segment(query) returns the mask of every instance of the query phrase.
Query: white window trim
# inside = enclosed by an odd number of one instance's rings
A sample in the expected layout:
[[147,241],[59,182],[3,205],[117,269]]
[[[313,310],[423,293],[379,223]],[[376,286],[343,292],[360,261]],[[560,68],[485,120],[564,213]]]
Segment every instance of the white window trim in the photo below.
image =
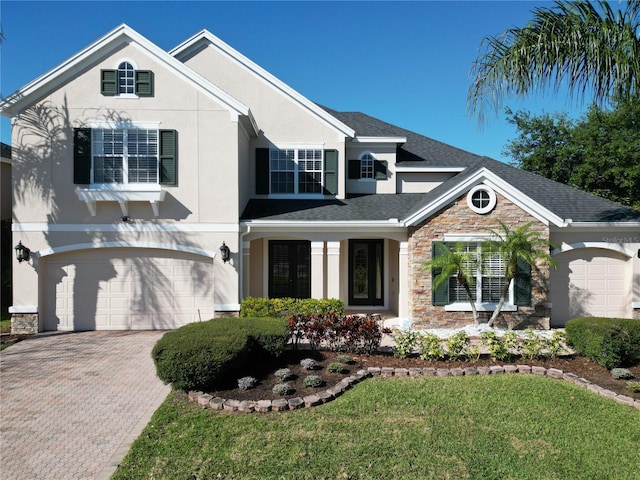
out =
[[[125,58],[119,60],[114,68],[118,73],[119,71],[119,67],[122,63],[127,62],[132,66],[134,73],[134,92],[135,90],[135,72],[138,68],[137,64],[129,58]],[[118,91],[117,95],[114,96],[121,99],[139,99],[140,97],[134,93],[119,93],[119,83],[117,84]],[[119,73],[118,74],[117,73],[119,82]]]
[[[491,234],[480,233],[478,234],[444,234],[444,241],[447,243],[453,243],[458,242],[473,243],[477,244],[495,237]],[[514,301],[514,281],[512,280],[509,285],[509,292],[501,311],[512,312],[519,310]],[[454,311],[468,312],[472,311],[470,302],[456,302],[445,305],[445,311]],[[493,311],[497,308],[498,302],[475,302],[477,311]],[[479,282],[476,286],[477,291],[476,294],[481,294],[481,285]]]
[[[372,182],[376,182],[375,175],[375,162],[377,161],[377,157],[373,153],[369,151],[365,151],[359,154],[358,160],[360,161],[360,178],[357,180],[360,182],[365,182],[367,183]],[[373,162],[371,167],[372,171],[372,177],[362,177],[363,170],[362,165],[365,156],[369,155]]]
[[[467,204],[471,210],[478,214],[485,214],[491,212],[495,208],[497,201],[495,191],[491,188],[483,184],[474,186],[468,193],[467,198]],[[473,196],[477,191],[482,191],[486,192],[489,196],[489,202],[487,206],[482,208],[476,207],[473,203]]]
[[[299,174],[297,152],[300,150],[321,150],[320,160],[321,164],[320,170],[321,178],[321,187],[324,188],[324,168],[325,144],[280,143],[278,144],[271,143],[269,147],[269,194],[267,198],[272,199],[299,199],[301,198],[314,200],[317,199],[325,199],[324,193],[299,193],[299,186],[297,178]],[[295,169],[293,170],[294,176],[294,192],[290,193],[271,193],[271,176],[272,172],[271,165],[271,150],[296,150]]]

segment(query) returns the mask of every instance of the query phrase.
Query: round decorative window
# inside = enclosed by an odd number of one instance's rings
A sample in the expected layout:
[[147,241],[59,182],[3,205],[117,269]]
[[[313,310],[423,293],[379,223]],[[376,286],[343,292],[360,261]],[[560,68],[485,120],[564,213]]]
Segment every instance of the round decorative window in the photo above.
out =
[[478,185],[470,190],[467,196],[467,202],[470,208],[476,213],[481,214],[485,214],[493,210],[496,204],[496,196],[494,191],[490,188],[484,185]]

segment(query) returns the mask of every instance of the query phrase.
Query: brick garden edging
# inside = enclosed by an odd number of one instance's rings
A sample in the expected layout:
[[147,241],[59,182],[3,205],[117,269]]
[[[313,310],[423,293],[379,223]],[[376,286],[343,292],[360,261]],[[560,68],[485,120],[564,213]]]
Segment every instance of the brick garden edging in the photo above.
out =
[[359,370],[356,374],[346,377],[332,387],[309,396],[286,399],[247,401],[242,401],[217,397],[198,391],[189,391],[188,396],[189,400],[197,402],[201,406],[217,410],[251,413],[256,412],[285,411],[312,407],[332,401],[354,385],[371,376],[396,377],[437,376],[441,377],[452,376],[464,376],[498,374],[532,374],[567,381],[587,389],[599,395],[613,400],[618,403],[630,406],[640,410],[640,400],[618,394],[594,384],[588,380],[558,369],[524,365],[506,365],[502,366],[454,368],[449,369],[439,368],[409,368],[371,367],[365,370]]

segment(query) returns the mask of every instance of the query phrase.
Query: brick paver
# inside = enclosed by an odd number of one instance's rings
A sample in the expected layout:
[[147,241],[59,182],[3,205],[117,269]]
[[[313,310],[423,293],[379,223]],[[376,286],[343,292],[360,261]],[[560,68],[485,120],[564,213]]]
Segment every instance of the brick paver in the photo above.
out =
[[91,332],[38,335],[13,345],[0,353],[0,477],[4,479],[108,479],[169,391],[157,378],[150,354],[152,347],[164,332],[154,331],[128,332]]

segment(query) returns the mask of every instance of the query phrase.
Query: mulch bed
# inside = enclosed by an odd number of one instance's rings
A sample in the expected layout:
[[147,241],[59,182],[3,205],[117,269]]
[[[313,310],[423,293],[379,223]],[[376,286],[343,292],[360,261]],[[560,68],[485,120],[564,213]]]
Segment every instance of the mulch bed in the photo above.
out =
[[[315,351],[303,349],[296,351],[289,351],[282,357],[273,361],[264,362],[238,373],[237,377],[252,376],[258,379],[257,387],[247,390],[239,389],[236,383],[225,385],[218,390],[208,391],[212,396],[228,399],[256,401],[263,400],[289,399],[295,397],[304,397],[333,386],[343,378],[354,374],[359,370],[372,367],[413,368],[458,368],[503,365],[527,365],[558,369],[582,377],[603,388],[628,397],[640,399],[640,393],[632,393],[627,388],[627,381],[614,379],[609,370],[583,357],[565,356],[553,359],[533,360],[522,359],[518,356],[513,356],[510,361],[497,361],[483,355],[478,361],[425,361],[415,356],[404,359],[397,358],[389,352],[383,352],[372,355],[343,354],[329,351]],[[279,368],[288,368],[292,371],[294,378],[285,382],[295,388],[291,395],[282,396],[272,392],[274,384],[284,383],[273,374]],[[345,365],[343,373],[329,373],[326,368],[330,363],[337,362],[338,355],[347,355],[353,359],[351,363]],[[311,374],[320,376],[324,383],[322,387],[314,388],[304,386],[304,379]],[[312,371],[306,370],[300,366],[300,361],[305,358],[313,358],[318,363],[318,368]],[[638,381],[640,378],[640,364],[629,368]]]

